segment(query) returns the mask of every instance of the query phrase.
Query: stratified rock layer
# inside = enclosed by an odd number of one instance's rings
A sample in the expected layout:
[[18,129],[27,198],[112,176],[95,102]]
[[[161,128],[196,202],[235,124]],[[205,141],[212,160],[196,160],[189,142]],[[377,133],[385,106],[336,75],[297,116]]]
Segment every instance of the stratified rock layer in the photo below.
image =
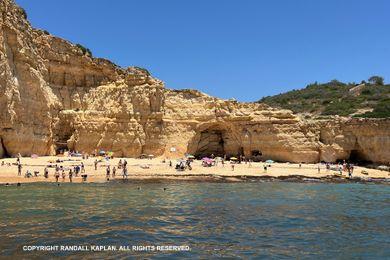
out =
[[101,150],[113,151],[116,156],[136,157],[142,154],[152,154],[158,156],[179,157],[186,153],[204,156],[209,154],[235,156],[242,154],[248,156],[262,154],[263,159],[298,162],[335,161],[339,159],[354,159],[388,163],[390,156],[390,120],[349,119],[336,117],[331,120],[306,120],[288,110],[277,110],[263,104],[247,103],[219,99],[194,90],[165,90],[163,82],[151,76],[148,71],[134,67],[122,69],[109,61],[90,57],[72,43],[32,28],[19,7],[10,0],[0,0],[0,149],[0,156],[30,155],[34,154],[45,155],[54,154],[61,149],[69,149],[91,153]]

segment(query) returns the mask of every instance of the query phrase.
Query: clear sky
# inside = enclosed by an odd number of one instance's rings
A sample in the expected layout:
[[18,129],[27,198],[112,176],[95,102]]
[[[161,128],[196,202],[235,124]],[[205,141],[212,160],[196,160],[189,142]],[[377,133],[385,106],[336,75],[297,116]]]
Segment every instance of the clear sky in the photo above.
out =
[[374,74],[383,76],[386,82],[390,82],[390,1],[384,0],[252,0],[80,0],[16,0],[26,11],[33,26],[47,30],[52,34],[86,46],[93,52],[94,56],[106,58],[121,66],[138,66],[147,68],[155,76],[163,80],[168,88],[194,88],[215,96],[226,98],[234,97],[241,101],[254,101],[264,96],[277,94],[293,89],[301,88],[314,81],[325,82],[334,79],[350,82],[354,81],[359,82]]

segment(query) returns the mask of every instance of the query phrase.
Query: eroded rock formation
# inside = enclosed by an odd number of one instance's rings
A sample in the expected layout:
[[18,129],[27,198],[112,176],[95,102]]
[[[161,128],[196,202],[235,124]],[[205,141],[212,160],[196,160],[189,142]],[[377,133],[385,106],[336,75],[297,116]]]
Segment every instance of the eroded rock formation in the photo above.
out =
[[278,110],[263,104],[247,103],[219,99],[194,90],[174,90],[166,89],[163,82],[153,77],[144,69],[133,67],[123,69],[104,59],[93,58],[83,53],[80,48],[69,42],[33,28],[24,17],[21,9],[11,0],[0,0],[0,156],[30,155],[34,153],[42,155],[54,154],[62,148],[92,153],[100,149],[113,151],[116,156],[136,157],[142,154],[153,154],[158,156],[181,157],[185,152],[201,156],[209,154],[245,155],[250,156],[262,153],[262,158],[283,161],[304,162],[331,161],[350,158],[388,163],[390,158],[390,120],[362,120],[336,117],[330,120],[307,120],[287,110]]

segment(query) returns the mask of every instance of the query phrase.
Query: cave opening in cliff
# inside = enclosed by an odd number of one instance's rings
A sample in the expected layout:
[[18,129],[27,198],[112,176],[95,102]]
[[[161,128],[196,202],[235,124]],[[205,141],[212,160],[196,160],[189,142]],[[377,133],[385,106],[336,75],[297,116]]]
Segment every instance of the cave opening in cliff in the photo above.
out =
[[200,139],[198,143],[196,151],[194,155],[199,158],[212,156],[211,155],[223,157],[225,155],[224,142],[224,132],[220,130],[205,130],[200,133]]
[[61,154],[65,151],[69,150],[68,147],[67,143],[58,141],[56,143],[55,141],[56,147],[56,154]]
[[0,138],[0,153],[3,153],[1,154],[0,154],[0,158],[9,158],[10,156],[7,150],[5,144],[4,146],[4,142],[2,138]]
[[62,134],[61,136],[57,136],[57,138],[55,140],[56,152],[57,154],[61,154],[65,151],[67,151],[69,150],[68,143],[69,138],[70,140],[71,134],[67,133],[69,134]]
[[366,159],[362,153],[358,150],[351,150],[350,155],[348,159],[348,161],[352,163],[363,164],[372,163]]

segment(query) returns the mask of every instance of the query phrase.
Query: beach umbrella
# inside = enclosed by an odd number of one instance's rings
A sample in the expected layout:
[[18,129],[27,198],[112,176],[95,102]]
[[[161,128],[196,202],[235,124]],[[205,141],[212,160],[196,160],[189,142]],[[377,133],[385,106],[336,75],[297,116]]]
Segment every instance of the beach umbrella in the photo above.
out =
[[196,157],[192,155],[187,155],[187,158],[192,159],[194,159]]
[[151,154],[147,156],[151,158],[155,156]]
[[205,163],[209,165],[210,165],[215,161],[213,159],[206,157],[202,159],[203,163]]
[[100,155],[105,155],[106,152],[102,150],[100,151],[99,152]]
[[239,160],[235,157],[230,157],[230,160],[234,160],[232,161]]
[[274,163],[274,161],[272,160],[267,160],[264,162],[269,163]]
[[37,154],[33,154],[32,153],[31,158],[38,158],[38,155]]

